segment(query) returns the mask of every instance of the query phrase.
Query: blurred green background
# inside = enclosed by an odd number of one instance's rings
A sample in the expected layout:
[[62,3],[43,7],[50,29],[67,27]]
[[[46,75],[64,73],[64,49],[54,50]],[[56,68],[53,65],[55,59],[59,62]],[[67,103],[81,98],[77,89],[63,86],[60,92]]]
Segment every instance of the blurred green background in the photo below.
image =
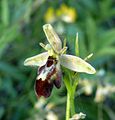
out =
[[76,92],[75,103],[76,112],[82,112],[86,114],[86,120],[115,120],[115,1],[113,0],[59,0],[55,1],[51,0],[0,0],[0,119],[3,120],[64,120],[65,116],[66,96],[66,91],[65,86],[62,82],[62,87],[58,90],[54,88],[51,96],[47,99],[41,98],[37,99],[34,92],[34,84],[36,77],[37,72],[37,68],[26,67],[22,64],[26,58],[33,56],[40,53],[44,51],[39,45],[39,42],[47,43],[45,35],[42,29],[42,26],[47,23],[51,23],[59,35],[62,41],[66,38],[67,42],[68,50],[67,52],[76,55],[75,44],[75,40],[76,32],[80,33],[79,34],[79,40],[80,54],[81,58],[84,58],[91,53],[94,53],[93,57],[88,61],[96,68],[97,72],[95,75],[91,75],[81,74],[80,81],[79,85]]

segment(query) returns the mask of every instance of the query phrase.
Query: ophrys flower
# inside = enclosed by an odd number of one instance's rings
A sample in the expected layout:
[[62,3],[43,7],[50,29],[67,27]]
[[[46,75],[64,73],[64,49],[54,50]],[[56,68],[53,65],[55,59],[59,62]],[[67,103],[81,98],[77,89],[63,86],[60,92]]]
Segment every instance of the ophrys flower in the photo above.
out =
[[29,66],[39,66],[37,79],[35,85],[35,89],[37,96],[41,97],[39,96],[49,97],[51,93],[54,84],[57,88],[60,88],[61,86],[61,82],[62,76],[60,66],[61,65],[73,71],[78,72],[82,72],[90,74],[94,74],[96,72],[94,68],[88,63],[82,59],[78,57],[72,55],[64,54],[67,49],[67,47],[63,47],[62,49],[62,43],[59,37],[56,33],[53,28],[50,24],[45,24],[43,27],[45,34],[49,43],[50,44],[45,45],[42,43],[39,44],[48,52],[45,52],[38,55],[31,57],[25,60],[24,65]]

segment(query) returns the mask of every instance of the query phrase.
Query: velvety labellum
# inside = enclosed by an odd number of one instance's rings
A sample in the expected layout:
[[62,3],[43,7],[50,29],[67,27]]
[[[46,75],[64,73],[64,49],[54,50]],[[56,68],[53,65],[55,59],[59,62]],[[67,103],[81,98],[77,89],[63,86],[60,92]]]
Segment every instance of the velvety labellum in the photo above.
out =
[[58,69],[59,67],[58,61],[55,59],[51,57],[49,57],[45,65],[39,68],[38,70],[38,74],[37,79],[35,83],[35,91],[38,97],[44,96],[46,98],[50,96],[53,88],[53,84],[54,85],[58,88],[62,87],[61,86],[61,79],[62,77],[60,69]]

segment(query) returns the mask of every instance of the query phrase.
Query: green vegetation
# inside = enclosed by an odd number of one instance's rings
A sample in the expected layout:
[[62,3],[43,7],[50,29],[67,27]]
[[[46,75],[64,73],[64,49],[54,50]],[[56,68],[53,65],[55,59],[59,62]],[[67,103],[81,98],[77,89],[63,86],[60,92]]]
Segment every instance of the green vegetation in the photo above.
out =
[[[47,23],[52,24],[63,42],[63,44],[66,37],[67,47],[68,45],[67,53],[69,54],[78,55],[76,44],[76,33],[79,32],[79,56],[84,59],[86,57],[91,53],[95,54],[88,60],[96,69],[97,73],[94,75],[81,74],[79,77],[80,78],[76,93],[75,94],[75,106],[74,106],[76,113],[82,113],[86,114],[85,120],[114,120],[115,118],[115,76],[115,21],[115,6],[114,8],[115,0],[63,0],[65,1],[60,0],[56,1],[48,0],[1,0],[0,3],[0,119],[3,120],[52,120],[47,118],[53,114],[53,120],[57,120],[57,116],[59,120],[65,120],[66,94],[66,89],[63,80],[61,89],[58,90],[54,88],[50,97],[46,99],[42,98],[38,99],[37,98],[34,91],[34,85],[36,78],[38,68],[25,67],[23,63],[26,58],[33,56],[40,53],[44,51],[39,45],[40,42],[46,44],[46,37],[43,31],[42,26]],[[76,79],[73,72],[66,69],[64,69],[62,74],[68,73],[67,79],[71,73],[72,75],[72,82]]]

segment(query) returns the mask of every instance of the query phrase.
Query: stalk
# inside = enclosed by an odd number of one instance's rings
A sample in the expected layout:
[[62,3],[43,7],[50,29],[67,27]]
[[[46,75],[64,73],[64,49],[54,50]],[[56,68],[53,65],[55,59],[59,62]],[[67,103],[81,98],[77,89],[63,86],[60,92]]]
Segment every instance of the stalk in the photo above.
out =
[[67,98],[66,111],[66,120],[69,120],[70,118],[70,95],[68,91],[67,93]]

